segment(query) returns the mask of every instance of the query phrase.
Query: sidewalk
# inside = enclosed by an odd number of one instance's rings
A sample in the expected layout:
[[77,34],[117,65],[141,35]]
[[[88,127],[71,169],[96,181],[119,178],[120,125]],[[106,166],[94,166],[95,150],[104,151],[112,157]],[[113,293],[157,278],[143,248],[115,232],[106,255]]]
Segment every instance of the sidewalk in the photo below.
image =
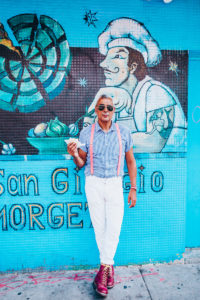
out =
[[[200,248],[187,249],[182,259],[169,264],[151,264],[139,266],[115,267],[115,275],[116,285],[113,289],[109,290],[109,294],[106,299],[121,300],[141,300],[200,300]],[[81,270],[77,271],[64,271],[21,273],[6,273],[0,275],[0,300],[14,300],[18,299],[29,300],[81,300],[102,299],[95,294],[92,286],[92,282],[97,270]]]

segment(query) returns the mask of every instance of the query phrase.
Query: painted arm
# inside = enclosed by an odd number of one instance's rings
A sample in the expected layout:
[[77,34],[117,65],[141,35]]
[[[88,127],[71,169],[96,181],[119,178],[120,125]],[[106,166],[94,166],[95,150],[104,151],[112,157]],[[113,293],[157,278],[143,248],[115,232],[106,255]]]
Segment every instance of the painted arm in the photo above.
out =
[[87,114],[84,118],[83,123],[83,127],[86,127],[94,123],[97,116],[96,117],[95,108],[95,102],[93,101],[88,109]]
[[134,152],[141,152],[139,153],[146,152],[161,152],[166,143],[169,136],[173,127],[174,117],[174,106],[170,106],[164,108],[158,109],[147,113],[147,115],[146,132],[140,132],[132,133],[133,142],[134,144],[133,146]]
[[[131,183],[131,186],[135,186],[136,188],[136,181],[137,171],[136,162],[133,154],[133,150],[132,148],[127,152],[126,152],[125,156],[127,164],[128,170],[129,175]],[[128,197],[128,203],[130,204],[130,208],[135,206],[136,204],[136,190],[131,188]]]

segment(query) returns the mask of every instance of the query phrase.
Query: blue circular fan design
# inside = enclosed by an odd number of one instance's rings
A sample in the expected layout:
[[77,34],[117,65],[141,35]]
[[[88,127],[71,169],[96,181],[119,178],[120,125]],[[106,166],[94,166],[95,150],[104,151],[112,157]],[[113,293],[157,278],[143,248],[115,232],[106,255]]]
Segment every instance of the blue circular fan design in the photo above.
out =
[[48,16],[41,15],[39,21],[36,14],[21,14],[9,19],[8,23],[16,39],[20,46],[16,48],[20,51],[20,58],[14,61],[12,57],[2,57],[0,52],[0,108],[4,110],[11,111],[19,110],[26,113],[36,111],[45,105],[47,101],[51,100],[60,94],[64,87],[70,66],[70,54],[69,45],[64,30],[58,22]]

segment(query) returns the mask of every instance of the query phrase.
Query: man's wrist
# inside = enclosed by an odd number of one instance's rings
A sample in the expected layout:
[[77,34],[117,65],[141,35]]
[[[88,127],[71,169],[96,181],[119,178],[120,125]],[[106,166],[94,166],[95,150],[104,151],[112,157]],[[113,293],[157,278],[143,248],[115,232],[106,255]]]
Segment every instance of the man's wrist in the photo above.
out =
[[78,152],[74,154],[73,157],[74,159],[75,157],[75,159],[79,157],[79,156]]
[[136,185],[133,185],[129,188],[135,190],[136,192],[137,188]]

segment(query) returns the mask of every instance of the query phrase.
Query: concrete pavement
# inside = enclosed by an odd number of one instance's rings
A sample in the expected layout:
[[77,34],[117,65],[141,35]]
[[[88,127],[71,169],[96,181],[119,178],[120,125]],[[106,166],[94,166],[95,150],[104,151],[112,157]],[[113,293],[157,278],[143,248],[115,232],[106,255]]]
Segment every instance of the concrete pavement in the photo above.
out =
[[[115,267],[115,275],[116,285],[113,289],[109,290],[109,294],[106,299],[111,300],[138,300],[200,300],[200,248],[187,249],[182,259],[171,263],[155,264],[151,264],[139,266]],[[95,293],[92,287],[92,282],[97,270],[80,270],[72,271],[64,270],[60,271],[27,272],[9,273],[0,274],[0,299],[3,300],[55,300],[82,300],[101,299]]]

